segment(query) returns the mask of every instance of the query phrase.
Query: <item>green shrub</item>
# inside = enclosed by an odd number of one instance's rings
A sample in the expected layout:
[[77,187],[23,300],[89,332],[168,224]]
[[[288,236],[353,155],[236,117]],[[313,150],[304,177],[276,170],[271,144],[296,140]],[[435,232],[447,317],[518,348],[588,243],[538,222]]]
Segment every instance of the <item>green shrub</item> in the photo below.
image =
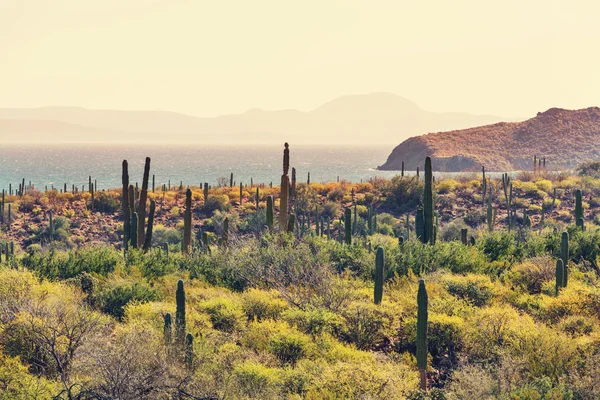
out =
[[493,285],[489,277],[485,276],[468,274],[467,276],[455,275],[444,276],[443,283],[449,293],[459,298],[463,299],[476,306],[480,307],[488,304],[494,295],[493,290]]
[[230,333],[239,330],[243,325],[244,315],[240,306],[231,299],[227,298],[217,297],[201,302],[199,305],[200,310],[208,314],[209,314],[211,322],[214,328],[215,329]]
[[159,292],[145,284],[138,282],[120,281],[110,282],[100,292],[98,301],[100,302],[102,311],[117,318],[118,320],[122,320],[125,311],[125,307],[128,303],[133,302],[143,303],[153,301],[160,299]]

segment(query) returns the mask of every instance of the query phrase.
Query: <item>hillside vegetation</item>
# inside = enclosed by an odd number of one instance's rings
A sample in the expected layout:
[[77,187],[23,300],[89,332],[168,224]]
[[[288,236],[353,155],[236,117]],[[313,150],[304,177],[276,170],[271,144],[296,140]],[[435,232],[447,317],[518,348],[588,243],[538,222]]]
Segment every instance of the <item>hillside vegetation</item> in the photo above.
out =
[[504,171],[531,170],[534,156],[546,158],[549,167],[556,169],[572,168],[583,162],[597,159],[600,154],[600,107],[591,107],[586,109],[570,110],[552,108],[528,120],[521,122],[500,123],[473,128],[453,131],[433,133],[408,139],[403,142],[394,149],[386,161],[379,169],[384,170],[401,170],[403,161],[407,170],[415,170],[426,156],[432,157],[434,171],[469,171],[478,170],[483,164],[490,171]]
[[0,399],[475,399],[596,399],[600,397],[600,284],[598,262],[600,247],[600,165],[585,164],[574,175],[543,170],[495,179],[475,173],[455,179],[434,179],[427,159],[423,176],[323,184],[297,181],[286,152],[280,187],[261,184],[237,186],[232,176],[211,187],[153,187],[149,159],[141,187],[130,186],[127,162],[123,164],[124,189],[95,192],[93,182],[86,191],[40,190],[24,185],[3,197],[0,227]]

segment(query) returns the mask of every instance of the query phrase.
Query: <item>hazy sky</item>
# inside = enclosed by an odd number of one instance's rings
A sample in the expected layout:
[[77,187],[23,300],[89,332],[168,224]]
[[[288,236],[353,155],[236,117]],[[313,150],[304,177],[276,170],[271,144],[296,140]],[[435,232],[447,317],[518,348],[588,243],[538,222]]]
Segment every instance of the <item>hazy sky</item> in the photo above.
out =
[[600,104],[600,1],[510,0],[497,1],[475,0],[431,1],[375,0],[267,0],[0,0],[0,107],[27,107],[53,105],[72,105],[99,108],[172,110],[202,116],[242,112],[250,108],[309,110],[340,95],[384,91],[407,97],[429,111],[462,111],[523,118],[550,107],[579,108]]

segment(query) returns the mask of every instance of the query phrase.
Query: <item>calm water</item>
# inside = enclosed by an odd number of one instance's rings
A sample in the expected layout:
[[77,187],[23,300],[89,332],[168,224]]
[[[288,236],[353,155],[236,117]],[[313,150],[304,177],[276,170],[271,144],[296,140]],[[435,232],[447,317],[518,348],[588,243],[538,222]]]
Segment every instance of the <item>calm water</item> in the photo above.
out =
[[[87,184],[89,175],[96,180],[99,189],[121,187],[121,165],[123,158],[129,161],[130,182],[141,184],[145,156],[151,157],[151,174],[155,174],[157,186],[170,180],[173,185],[183,179],[184,185],[198,185],[203,181],[215,186],[218,179],[224,177],[228,179],[232,171],[236,182],[250,183],[250,177],[257,183],[278,183],[282,172],[282,146],[241,147],[209,146],[108,146],[104,145],[90,146],[76,145],[64,146],[15,145],[3,146],[0,152],[0,189],[7,189],[10,182],[15,188],[23,178],[40,189],[52,185],[60,189],[66,182],[70,191],[72,183],[79,186]],[[324,182],[335,181],[338,175],[343,179],[355,182],[376,176],[391,177],[399,173],[375,170],[376,166],[383,164],[391,151],[391,147],[340,147],[290,146],[291,166],[296,168],[298,181],[305,181],[310,171],[312,182]]]

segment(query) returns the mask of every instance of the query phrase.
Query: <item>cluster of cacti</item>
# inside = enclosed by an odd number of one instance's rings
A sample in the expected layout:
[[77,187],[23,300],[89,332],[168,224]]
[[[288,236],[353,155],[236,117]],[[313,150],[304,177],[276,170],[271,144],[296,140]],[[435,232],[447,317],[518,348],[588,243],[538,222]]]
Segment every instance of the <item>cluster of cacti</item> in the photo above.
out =
[[10,241],[12,242],[6,242],[5,247],[4,249],[0,249],[0,262],[2,261],[1,256],[2,250],[4,250],[5,256],[5,261],[8,263],[13,256],[14,258],[14,242]]
[[382,300],[383,293],[384,275],[384,251],[382,247],[377,247],[376,258],[375,278],[374,287],[374,304],[380,304]]
[[544,158],[540,158],[538,159],[536,155],[534,155],[533,164],[533,171],[534,173],[537,172],[545,171],[546,169],[546,160],[544,156]]
[[417,333],[416,354],[417,364],[420,374],[420,386],[421,390],[427,390],[427,384],[426,377],[428,349],[427,340],[428,310],[428,298],[424,279],[419,280],[419,285],[417,297]]
[[177,283],[176,298],[175,329],[175,336],[173,339],[173,323],[171,313],[166,313],[164,317],[163,333],[164,343],[167,349],[167,354],[170,356],[177,354],[181,357],[181,352],[183,349],[183,360],[186,366],[191,370],[193,363],[193,337],[190,333],[186,333],[186,324],[185,297],[184,282],[180,279]]

